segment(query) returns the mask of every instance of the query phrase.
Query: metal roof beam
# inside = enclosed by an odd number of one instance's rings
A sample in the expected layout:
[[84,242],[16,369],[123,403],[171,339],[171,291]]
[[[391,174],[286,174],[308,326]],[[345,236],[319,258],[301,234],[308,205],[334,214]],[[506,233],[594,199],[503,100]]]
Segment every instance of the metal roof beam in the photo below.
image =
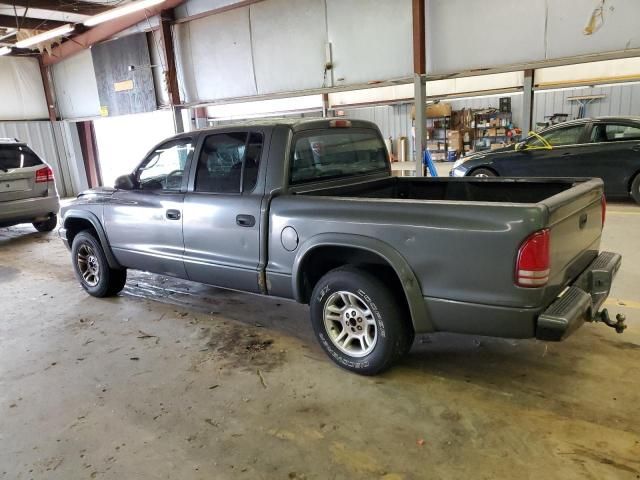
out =
[[58,21],[35,18],[9,15],[0,15],[0,27],[27,29],[48,30],[59,27],[69,22]]

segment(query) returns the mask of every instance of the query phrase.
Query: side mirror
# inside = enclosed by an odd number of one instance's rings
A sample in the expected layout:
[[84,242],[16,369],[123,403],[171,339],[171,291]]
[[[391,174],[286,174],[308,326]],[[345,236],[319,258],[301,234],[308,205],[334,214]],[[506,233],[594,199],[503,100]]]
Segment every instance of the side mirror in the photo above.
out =
[[136,188],[136,183],[134,178],[132,174],[124,175],[118,177],[115,181],[114,188],[121,190],[132,190]]

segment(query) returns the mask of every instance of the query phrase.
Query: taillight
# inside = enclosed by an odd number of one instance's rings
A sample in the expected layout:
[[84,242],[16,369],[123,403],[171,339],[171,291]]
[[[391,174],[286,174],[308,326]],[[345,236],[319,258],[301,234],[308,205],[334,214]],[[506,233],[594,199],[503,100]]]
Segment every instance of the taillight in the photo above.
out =
[[601,208],[602,222],[602,226],[603,228],[605,223],[606,217],[606,209],[607,207],[606,198],[604,194],[601,198]]
[[550,269],[550,233],[548,229],[544,229],[533,234],[526,239],[519,249],[516,266],[516,284],[521,287],[534,288],[546,285],[549,279]]
[[53,172],[50,167],[45,167],[40,169],[35,172],[35,182],[38,183],[42,183],[52,181],[54,181],[54,177]]
[[343,119],[333,119],[335,120],[330,120],[329,125],[330,128],[347,128],[351,127],[351,121]]

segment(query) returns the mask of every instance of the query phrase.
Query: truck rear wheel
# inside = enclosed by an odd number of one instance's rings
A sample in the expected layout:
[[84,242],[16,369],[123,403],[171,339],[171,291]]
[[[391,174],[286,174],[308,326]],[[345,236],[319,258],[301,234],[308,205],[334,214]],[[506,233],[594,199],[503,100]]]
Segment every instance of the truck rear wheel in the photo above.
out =
[[97,297],[103,297],[114,296],[123,289],[126,282],[127,273],[126,269],[113,269],[109,265],[101,245],[99,241],[90,233],[86,231],[82,231],[75,236],[72,245],[72,260],[75,274],[82,287],[91,295]]
[[636,175],[631,184],[630,194],[636,203],[640,204],[640,173]]
[[374,375],[388,368],[406,353],[413,337],[410,319],[406,318],[406,310],[390,290],[374,276],[363,270],[350,266],[335,269],[329,272],[320,279],[313,290],[310,302],[311,321],[315,333],[323,349],[336,364],[350,371],[365,375]]

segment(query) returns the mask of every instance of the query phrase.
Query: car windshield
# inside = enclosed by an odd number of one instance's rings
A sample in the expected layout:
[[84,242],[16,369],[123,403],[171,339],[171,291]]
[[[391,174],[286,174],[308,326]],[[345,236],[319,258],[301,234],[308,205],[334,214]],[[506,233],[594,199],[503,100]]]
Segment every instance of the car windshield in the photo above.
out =
[[297,184],[319,180],[340,177],[366,174],[388,170],[388,164],[386,148],[380,136],[375,130],[367,129],[328,129],[306,132],[297,136],[290,164],[290,184]]
[[31,149],[23,145],[0,145],[0,170],[5,171],[12,169],[31,167],[43,164]]

